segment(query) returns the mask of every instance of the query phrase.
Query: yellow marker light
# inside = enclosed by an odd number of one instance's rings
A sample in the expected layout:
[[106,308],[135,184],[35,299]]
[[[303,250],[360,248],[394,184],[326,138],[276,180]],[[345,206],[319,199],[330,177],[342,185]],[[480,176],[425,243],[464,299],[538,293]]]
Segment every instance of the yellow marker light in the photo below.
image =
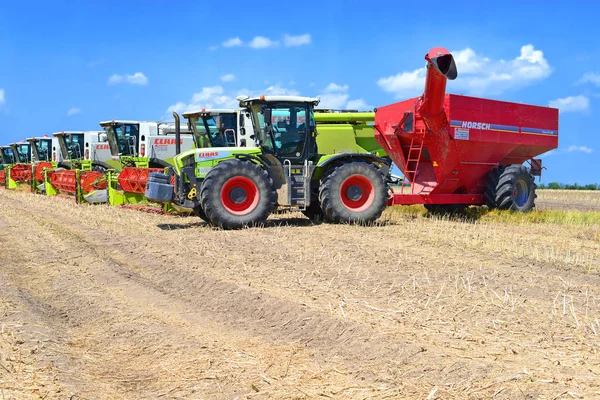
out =
[[438,165],[436,161],[433,161],[433,165],[434,167],[438,167]]
[[263,101],[265,100],[265,95],[260,95],[260,100],[264,100]]

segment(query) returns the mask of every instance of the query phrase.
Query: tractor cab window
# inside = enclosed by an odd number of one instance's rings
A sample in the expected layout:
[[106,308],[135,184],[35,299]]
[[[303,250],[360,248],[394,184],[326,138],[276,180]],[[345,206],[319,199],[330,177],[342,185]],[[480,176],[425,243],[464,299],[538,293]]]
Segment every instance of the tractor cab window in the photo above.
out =
[[235,113],[227,114],[199,116],[190,117],[189,120],[193,132],[199,143],[199,147],[235,147],[237,136],[237,117]]
[[63,136],[65,145],[66,155],[64,154],[63,156],[68,159],[83,159],[84,145],[84,134],[72,134]]
[[[261,140],[263,148],[273,152],[282,158],[298,159],[303,157],[305,153],[307,141],[314,130],[314,120],[312,112],[306,104],[290,103],[279,103],[271,105],[263,105],[257,104],[252,107],[260,107],[254,114],[257,116]],[[265,114],[271,116],[265,120]]]
[[49,139],[42,139],[35,141],[35,147],[38,159],[38,161],[51,161],[51,140]]
[[28,144],[17,144],[17,155],[20,163],[30,163],[31,161],[31,152],[30,145]]
[[12,149],[8,148],[3,148],[1,149],[3,161],[6,164],[14,164],[14,159]]
[[107,134],[112,155],[115,156],[119,155],[124,156],[137,156],[137,150],[139,142],[139,125],[135,124],[112,124],[105,127]]

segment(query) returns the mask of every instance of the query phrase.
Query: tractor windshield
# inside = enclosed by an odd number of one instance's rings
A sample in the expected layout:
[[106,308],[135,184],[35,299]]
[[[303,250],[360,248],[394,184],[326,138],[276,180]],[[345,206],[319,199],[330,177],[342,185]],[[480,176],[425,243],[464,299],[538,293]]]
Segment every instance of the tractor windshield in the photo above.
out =
[[139,124],[126,124],[114,123],[103,127],[107,133],[107,134],[112,156],[138,156],[139,132]]
[[20,163],[30,163],[31,161],[31,155],[30,144],[28,143],[20,143],[15,146],[16,148],[17,156],[19,164]]
[[84,146],[84,133],[78,134],[72,133],[58,136],[59,143],[63,159],[78,160],[83,158]]
[[237,115],[234,113],[226,113],[228,114],[210,115],[197,115],[189,117],[188,123],[193,131],[197,144],[198,148],[209,147],[235,147],[237,135]]
[[8,147],[5,147],[0,149],[2,157],[3,164],[14,164],[14,159],[12,149]]
[[[252,105],[253,113],[256,119],[255,126],[258,126],[259,138],[264,149],[277,155],[282,158],[298,159],[304,157],[307,142],[315,128],[313,112],[312,107],[305,103],[277,103],[263,104],[260,103]],[[270,120],[265,120],[265,115],[270,115]]]
[[34,141],[37,161],[51,161],[51,139],[40,139]]

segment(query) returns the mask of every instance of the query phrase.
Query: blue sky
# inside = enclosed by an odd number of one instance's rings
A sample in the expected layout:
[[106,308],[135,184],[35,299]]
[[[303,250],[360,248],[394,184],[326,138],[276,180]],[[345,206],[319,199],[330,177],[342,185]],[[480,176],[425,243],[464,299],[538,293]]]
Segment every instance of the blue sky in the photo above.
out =
[[98,130],[98,121],[112,119],[165,120],[172,110],[180,111],[199,106],[232,107],[236,95],[244,93],[298,94],[321,97],[323,106],[361,108],[384,105],[422,93],[423,55],[433,46],[444,46],[458,58],[459,78],[448,85],[448,91],[519,102],[560,107],[560,149],[544,157],[545,167],[543,182],[587,183],[600,182],[597,158],[600,151],[600,130],[597,123],[600,113],[600,48],[596,31],[600,6],[594,1],[552,2],[545,1],[463,2],[411,2],[377,1],[229,2],[203,1],[91,1],[3,2],[0,9],[0,140],[3,144],[34,135],[47,134],[62,130]]

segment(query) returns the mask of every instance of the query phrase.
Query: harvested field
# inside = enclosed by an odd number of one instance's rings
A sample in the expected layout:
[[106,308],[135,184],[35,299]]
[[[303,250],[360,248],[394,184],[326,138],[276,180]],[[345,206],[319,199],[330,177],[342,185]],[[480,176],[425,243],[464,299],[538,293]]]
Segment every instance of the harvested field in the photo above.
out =
[[[89,399],[186,398],[286,398],[385,399],[396,398],[555,399],[600,397],[600,212],[543,211],[525,216],[499,213],[456,219],[425,216],[421,207],[389,208],[378,226],[313,225],[299,213],[272,216],[266,227],[227,232],[213,229],[194,217],[164,216],[102,206],[78,206],[66,200],[0,190],[0,310],[3,314],[0,335],[0,392],[3,398]],[[539,207],[548,210],[571,195],[540,190]],[[582,195],[581,204],[600,202]]]
[[554,190],[547,189],[543,190],[537,190],[538,198],[536,201],[537,208],[541,210],[568,210],[591,211],[600,211],[600,191],[568,190]]

